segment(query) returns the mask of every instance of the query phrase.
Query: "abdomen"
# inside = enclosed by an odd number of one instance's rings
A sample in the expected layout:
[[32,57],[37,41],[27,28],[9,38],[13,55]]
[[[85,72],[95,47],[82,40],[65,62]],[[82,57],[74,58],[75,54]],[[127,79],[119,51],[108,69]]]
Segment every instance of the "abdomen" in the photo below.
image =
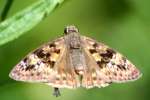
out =
[[70,52],[70,60],[73,66],[76,73],[80,75],[82,75],[84,72],[85,66],[86,68],[85,58],[84,54],[81,49],[71,49]]

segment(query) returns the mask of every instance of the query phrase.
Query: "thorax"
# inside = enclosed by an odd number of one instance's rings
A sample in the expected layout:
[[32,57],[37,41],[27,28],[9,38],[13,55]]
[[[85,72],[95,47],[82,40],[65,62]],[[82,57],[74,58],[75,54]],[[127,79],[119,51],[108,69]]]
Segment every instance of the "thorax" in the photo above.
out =
[[65,35],[65,39],[69,55],[70,61],[70,62],[77,73],[78,74],[83,74],[83,70],[84,70],[86,64],[85,63],[85,57],[82,46],[81,39],[79,33],[72,33],[68,34],[66,37]]

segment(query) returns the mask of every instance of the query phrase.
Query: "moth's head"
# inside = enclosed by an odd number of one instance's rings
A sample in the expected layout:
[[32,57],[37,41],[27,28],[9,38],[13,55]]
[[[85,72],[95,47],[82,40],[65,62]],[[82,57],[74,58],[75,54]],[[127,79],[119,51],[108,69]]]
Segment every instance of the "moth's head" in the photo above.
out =
[[79,31],[77,27],[73,25],[71,25],[66,27],[65,26],[64,33],[66,35],[72,33],[78,33]]

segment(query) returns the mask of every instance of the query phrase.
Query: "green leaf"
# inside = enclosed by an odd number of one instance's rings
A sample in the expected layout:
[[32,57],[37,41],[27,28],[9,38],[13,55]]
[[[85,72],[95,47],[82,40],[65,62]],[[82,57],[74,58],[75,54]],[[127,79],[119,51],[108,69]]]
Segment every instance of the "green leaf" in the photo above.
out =
[[36,25],[42,20],[57,7],[57,5],[62,3],[65,0],[38,0],[38,1],[29,7],[24,9],[23,11],[19,12],[15,15],[10,18],[5,20],[5,21],[0,24],[0,45],[2,45],[8,42],[13,40],[23,34],[31,29]]
[[0,21],[4,21],[7,16],[8,13],[14,1],[15,0],[7,0],[4,8],[3,9],[2,14],[1,12],[1,17]]

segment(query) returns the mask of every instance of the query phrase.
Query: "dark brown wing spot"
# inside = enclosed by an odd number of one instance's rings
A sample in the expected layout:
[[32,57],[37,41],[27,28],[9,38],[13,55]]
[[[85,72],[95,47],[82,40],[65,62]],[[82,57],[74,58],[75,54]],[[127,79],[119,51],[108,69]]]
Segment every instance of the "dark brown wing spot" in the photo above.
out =
[[29,74],[32,76],[34,76],[34,73]]
[[113,54],[117,53],[115,51],[111,49],[107,49],[106,52],[107,53],[103,53],[99,55],[105,58],[112,58]]
[[29,69],[29,71],[33,69],[34,69],[35,65],[30,65],[26,67],[25,70],[28,71]]
[[41,62],[37,62],[37,65],[40,66]]
[[89,52],[92,54],[97,52],[96,49],[89,49]]
[[101,63],[101,61],[97,61],[97,64],[100,65]]
[[35,53],[39,58],[43,58],[45,55],[42,49],[36,49],[38,50],[34,51],[34,55]]
[[28,58],[27,57],[23,59],[23,61],[25,64]]
[[126,70],[125,66],[121,65],[117,65],[118,68],[122,70]]
[[47,53],[45,54],[46,58],[50,57],[52,55],[49,53]]
[[55,64],[55,61],[53,61],[49,60],[48,63],[49,63],[51,68],[53,68]]
[[57,81],[61,79],[57,77],[56,78]]
[[20,63],[17,65],[20,66],[21,71],[22,70],[24,70],[24,66],[27,66],[25,65],[24,65]]
[[44,53],[44,50],[40,49],[39,49],[35,51],[34,50],[34,54],[35,54],[40,58],[47,58],[51,56],[52,55],[48,52]]
[[58,54],[60,53],[60,49],[55,49],[54,52]]
[[63,80],[66,80],[66,77],[62,77]]
[[99,45],[96,43],[94,43],[93,46],[95,48]]
[[97,80],[97,77],[92,77],[93,80]]
[[105,75],[110,75],[110,73],[111,72],[107,71],[106,70]]
[[103,68],[105,63],[101,62],[102,61],[97,61],[98,66],[101,68]]
[[51,47],[55,47],[57,46],[53,43],[52,42],[49,46],[51,49]]
[[112,75],[117,76],[117,73],[115,72],[112,73],[114,74]]
[[38,76],[42,73],[39,72],[38,71],[36,75]]
[[106,52],[107,53],[101,53],[100,56],[102,57],[101,62],[103,63],[107,63],[111,60],[109,59],[113,59],[112,58],[115,53],[115,51],[111,49],[107,49]]

